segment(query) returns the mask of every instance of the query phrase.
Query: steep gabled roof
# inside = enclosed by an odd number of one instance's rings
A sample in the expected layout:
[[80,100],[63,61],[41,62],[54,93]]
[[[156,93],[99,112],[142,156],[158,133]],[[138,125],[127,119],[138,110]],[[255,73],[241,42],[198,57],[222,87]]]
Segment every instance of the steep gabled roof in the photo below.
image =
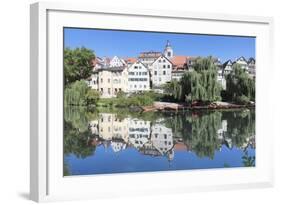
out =
[[141,64],[142,65],[149,71],[148,67],[139,60],[138,59],[135,63],[131,64],[128,68],[129,69],[132,67],[137,63]]
[[249,64],[250,63],[254,63],[254,65],[256,61],[255,60],[253,57],[250,57],[247,63]]
[[166,60],[172,64],[173,64],[169,59],[162,54],[162,55],[157,58],[157,60],[156,58],[152,64],[154,64],[158,59],[162,57],[166,59]]
[[229,64],[233,65],[233,63],[230,59],[228,60],[224,63],[223,64],[223,68],[224,68]]
[[235,62],[239,61],[237,60],[242,60],[246,62],[247,62],[246,58],[244,56],[240,56]]

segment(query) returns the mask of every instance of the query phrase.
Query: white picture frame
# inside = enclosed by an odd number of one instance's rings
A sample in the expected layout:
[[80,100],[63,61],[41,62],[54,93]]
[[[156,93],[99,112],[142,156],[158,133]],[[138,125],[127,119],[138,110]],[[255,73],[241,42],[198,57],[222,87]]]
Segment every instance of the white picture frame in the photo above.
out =
[[[40,2],[31,5],[30,26],[30,80],[30,171],[30,199],[38,202],[58,200],[87,199],[121,196],[151,194],[176,193],[192,191],[200,191],[273,186],[273,135],[270,130],[270,120],[273,116],[267,111],[262,107],[270,107],[269,95],[270,81],[274,71],[272,66],[273,28],[273,19],[269,17],[248,16],[191,12],[146,10],[118,8],[100,8],[91,4],[55,3]],[[146,173],[115,174],[107,175],[70,177],[64,178],[62,172],[62,99],[63,93],[62,89],[63,70],[62,57],[63,41],[62,30],[65,26],[69,27],[102,28],[135,30],[184,32],[206,34],[236,35],[255,36],[257,40],[256,45],[257,72],[256,85],[257,91],[256,95],[257,103],[256,110],[257,114],[256,127],[257,149],[256,153],[257,161],[255,168],[237,168],[204,170],[178,171]],[[147,185],[146,180],[155,182]],[[118,184],[118,186],[110,186],[111,183]],[[265,117],[268,122],[264,122]]]

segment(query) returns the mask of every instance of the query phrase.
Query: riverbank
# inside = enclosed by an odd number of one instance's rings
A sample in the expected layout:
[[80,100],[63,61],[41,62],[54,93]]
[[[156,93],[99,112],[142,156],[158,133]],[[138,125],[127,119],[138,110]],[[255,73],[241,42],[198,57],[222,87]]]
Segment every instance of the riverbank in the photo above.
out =
[[240,105],[227,102],[223,102],[217,101],[219,102],[214,102],[208,105],[188,105],[181,103],[160,102],[154,102],[154,104],[150,106],[142,106],[142,108],[143,112],[158,111],[171,111],[171,110],[175,111],[186,110],[206,110],[225,109],[233,109],[250,108],[254,108],[255,106],[255,104],[254,103],[247,105]]

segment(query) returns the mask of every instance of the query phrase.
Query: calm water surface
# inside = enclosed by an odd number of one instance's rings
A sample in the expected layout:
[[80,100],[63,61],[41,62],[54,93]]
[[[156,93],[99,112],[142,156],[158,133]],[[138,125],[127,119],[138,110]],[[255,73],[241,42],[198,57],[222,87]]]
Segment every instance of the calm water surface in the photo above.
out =
[[255,114],[254,110],[235,110],[203,112],[202,111],[173,113],[131,113],[126,110],[117,110],[119,111],[108,110],[89,112],[82,108],[65,107],[64,128],[64,175],[83,175],[132,172],[180,170],[255,166]]

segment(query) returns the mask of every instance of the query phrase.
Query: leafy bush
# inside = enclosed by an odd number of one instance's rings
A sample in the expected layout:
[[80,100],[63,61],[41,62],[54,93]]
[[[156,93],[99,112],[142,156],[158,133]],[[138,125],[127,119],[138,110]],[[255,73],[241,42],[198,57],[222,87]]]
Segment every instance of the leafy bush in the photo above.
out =
[[249,103],[250,101],[249,97],[248,97],[244,95],[240,96],[239,95],[236,99],[236,102],[239,104],[245,105]]

